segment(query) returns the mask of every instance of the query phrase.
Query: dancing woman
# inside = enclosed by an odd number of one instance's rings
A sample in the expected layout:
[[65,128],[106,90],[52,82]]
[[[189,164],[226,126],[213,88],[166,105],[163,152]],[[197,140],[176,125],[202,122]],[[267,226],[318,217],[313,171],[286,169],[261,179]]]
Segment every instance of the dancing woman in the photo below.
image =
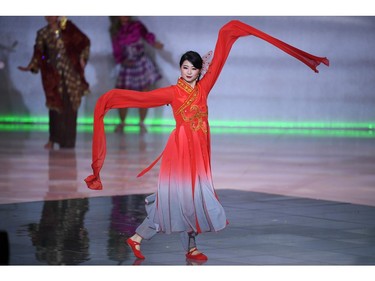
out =
[[92,163],[93,175],[88,176],[85,180],[89,188],[97,190],[103,189],[99,173],[104,163],[106,151],[106,142],[103,119],[108,110],[116,108],[129,107],[153,107],[165,105],[171,105],[176,123],[176,127],[172,132],[162,153],[152,164],[137,176],[141,176],[148,171],[161,159],[157,192],[146,198],[146,205],[147,217],[138,227],[134,235],[126,240],[137,258],[144,259],[140,246],[144,239],[149,240],[158,232],[169,234],[176,232],[180,232],[187,259],[207,261],[207,256],[198,250],[195,241],[196,235],[206,232],[214,232],[224,229],[228,223],[224,210],[215,191],[211,171],[210,132],[208,118],[207,98],[217,79],[226,61],[232,46],[238,38],[251,35],[258,37],[274,45],[304,63],[317,73],[318,64],[323,63],[328,66],[329,62],[327,58],[315,56],[298,49],[244,23],[237,20],[233,20],[224,25],[219,32],[212,60],[204,76],[200,77],[203,66],[203,61],[200,55],[193,51],[186,52],[181,58],[180,63],[181,76],[175,85],[154,90],[146,93],[119,89],[112,89],[100,97],[97,102],[94,113],[94,130],[92,152]]

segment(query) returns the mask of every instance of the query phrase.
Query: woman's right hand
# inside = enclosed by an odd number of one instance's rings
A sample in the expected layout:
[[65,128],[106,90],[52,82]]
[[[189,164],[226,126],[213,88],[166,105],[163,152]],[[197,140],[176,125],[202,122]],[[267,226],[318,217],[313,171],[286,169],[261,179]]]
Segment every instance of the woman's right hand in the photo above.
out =
[[127,60],[123,60],[122,63],[122,65],[126,67],[130,67],[134,66],[135,62],[133,61]]
[[24,67],[22,66],[18,66],[18,69],[22,71],[30,71],[31,69],[31,67],[30,66]]

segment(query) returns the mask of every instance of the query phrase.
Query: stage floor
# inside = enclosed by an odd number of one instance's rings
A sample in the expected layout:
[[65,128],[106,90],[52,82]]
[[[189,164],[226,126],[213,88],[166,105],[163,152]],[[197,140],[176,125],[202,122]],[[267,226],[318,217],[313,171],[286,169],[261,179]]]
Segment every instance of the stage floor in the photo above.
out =
[[[212,167],[215,185],[220,199],[227,213],[229,224],[222,232],[199,235],[198,240],[199,248],[208,255],[209,259],[204,265],[375,265],[375,138],[278,134],[230,134],[218,133],[212,135]],[[101,174],[104,187],[102,191],[88,190],[83,179],[91,173],[91,132],[79,132],[75,149],[48,151],[42,148],[49,134],[42,131],[0,131],[0,230],[8,234],[10,248],[9,265],[79,264],[84,265],[183,265],[191,263],[185,259],[178,235],[159,235],[141,245],[146,258],[143,262],[135,260],[124,241],[145,216],[143,198],[156,190],[158,170],[158,165],[142,178],[136,178],[137,174],[157,157],[163,149],[169,133],[154,133],[150,129],[147,134],[131,133],[117,134],[109,132],[107,136],[108,154]]]

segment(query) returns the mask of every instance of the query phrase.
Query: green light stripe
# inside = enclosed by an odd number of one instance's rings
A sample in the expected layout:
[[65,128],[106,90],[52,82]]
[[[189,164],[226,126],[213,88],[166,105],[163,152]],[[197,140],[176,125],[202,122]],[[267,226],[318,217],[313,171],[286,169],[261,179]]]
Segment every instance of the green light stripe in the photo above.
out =
[[[247,127],[249,128],[233,127],[211,127],[211,134],[237,134],[260,135],[285,135],[294,136],[317,137],[366,138],[375,138],[375,130],[369,130],[335,129],[302,129],[280,128],[255,128]],[[32,132],[48,132],[48,124],[32,124],[19,123],[17,124],[13,123],[4,124],[0,124],[0,132],[23,132],[27,131]],[[174,128],[174,126],[148,126],[148,132],[155,134],[169,134]],[[82,124],[77,127],[78,132],[92,132],[92,124],[88,125],[86,124]],[[132,126],[130,125],[125,127],[125,133],[139,133],[140,131],[139,126]],[[115,125],[106,125],[104,129],[108,132],[113,132]]]
[[[289,128],[294,129],[299,128],[304,129],[308,128],[313,129],[350,129],[375,130],[375,122],[372,121],[368,122],[299,122],[277,121],[228,121],[212,120],[210,123],[211,128],[216,127],[225,127],[248,128]],[[31,117],[13,116],[0,116],[0,123],[48,123],[48,116],[35,116]],[[152,126],[174,126],[176,122],[172,119],[148,118],[145,123]],[[76,121],[81,125],[89,125],[93,123],[92,117],[81,117]],[[106,117],[103,122],[108,125],[118,123],[118,118]],[[138,124],[139,120],[137,117],[130,117],[125,121],[130,125],[134,125]]]

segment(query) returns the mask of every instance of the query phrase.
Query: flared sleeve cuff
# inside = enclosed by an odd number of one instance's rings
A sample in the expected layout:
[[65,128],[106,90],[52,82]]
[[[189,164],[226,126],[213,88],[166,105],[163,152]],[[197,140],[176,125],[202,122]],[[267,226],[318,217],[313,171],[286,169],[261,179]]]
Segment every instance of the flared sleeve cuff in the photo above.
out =
[[85,181],[89,189],[96,190],[102,190],[103,188],[101,180],[96,176],[95,175],[91,175],[85,178],[87,179],[83,180]]

